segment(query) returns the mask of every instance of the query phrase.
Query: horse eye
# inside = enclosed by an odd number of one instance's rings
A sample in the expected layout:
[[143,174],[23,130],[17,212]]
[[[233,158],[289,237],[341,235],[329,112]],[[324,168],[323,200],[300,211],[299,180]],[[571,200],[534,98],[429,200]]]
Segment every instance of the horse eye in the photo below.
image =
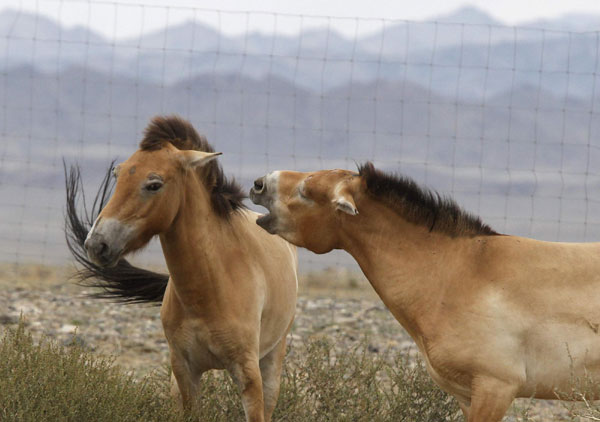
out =
[[157,191],[162,187],[162,183],[154,182],[156,183],[152,183],[146,186],[145,188],[147,191],[151,191],[153,192]]

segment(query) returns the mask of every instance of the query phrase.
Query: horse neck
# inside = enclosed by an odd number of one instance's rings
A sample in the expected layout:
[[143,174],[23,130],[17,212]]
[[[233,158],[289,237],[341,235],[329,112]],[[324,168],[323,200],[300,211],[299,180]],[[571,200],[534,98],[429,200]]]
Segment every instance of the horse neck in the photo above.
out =
[[193,174],[187,174],[184,180],[184,184],[179,211],[171,227],[165,232],[160,235],[161,244],[173,285],[178,297],[183,301],[192,300],[196,303],[204,298],[210,297],[214,301],[218,297],[220,289],[219,279],[225,272],[226,264],[219,252],[220,247],[233,237],[231,223],[215,213],[210,202],[210,194],[202,182]]
[[388,207],[374,201],[366,199],[357,205],[360,215],[344,217],[341,232],[341,246],[355,258],[367,278],[386,305],[398,320],[417,342],[424,335],[428,321],[434,318],[444,295],[452,288],[453,281],[463,277],[466,263],[472,251],[472,238],[460,237],[453,238],[444,234],[430,231],[425,227],[409,223]]

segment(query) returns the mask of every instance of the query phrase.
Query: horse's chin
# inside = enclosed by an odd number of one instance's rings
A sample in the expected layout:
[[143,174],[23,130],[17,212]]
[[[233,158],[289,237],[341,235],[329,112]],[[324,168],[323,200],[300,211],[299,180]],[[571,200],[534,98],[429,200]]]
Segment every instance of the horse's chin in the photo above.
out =
[[120,252],[105,258],[99,258],[92,256],[88,255],[88,259],[94,264],[99,267],[104,268],[113,268],[117,266],[124,253]]
[[118,256],[118,257],[110,262],[106,265],[105,264],[105,268],[115,268],[121,259],[121,256]]
[[256,223],[262,228],[271,234],[277,234],[276,227],[277,226],[276,217],[271,213],[266,213],[268,214],[264,214],[257,218]]

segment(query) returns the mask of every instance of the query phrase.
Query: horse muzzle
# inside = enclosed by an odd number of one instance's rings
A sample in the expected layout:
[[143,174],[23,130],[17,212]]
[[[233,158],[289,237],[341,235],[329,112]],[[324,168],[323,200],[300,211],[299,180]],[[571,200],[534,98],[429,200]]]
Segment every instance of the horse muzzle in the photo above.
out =
[[93,234],[88,236],[84,244],[88,257],[93,263],[101,267],[114,267],[120,258],[120,253],[115,253],[114,249],[110,247],[102,235],[97,234]]
[[118,263],[133,232],[132,228],[127,225],[121,223],[115,219],[98,219],[88,234],[84,244],[88,257],[93,263],[101,267],[113,267]]

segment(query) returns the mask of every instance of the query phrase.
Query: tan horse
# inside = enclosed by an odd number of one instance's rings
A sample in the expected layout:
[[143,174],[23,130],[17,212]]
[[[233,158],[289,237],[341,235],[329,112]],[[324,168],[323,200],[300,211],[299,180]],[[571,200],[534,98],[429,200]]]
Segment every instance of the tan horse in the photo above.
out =
[[[109,289],[104,296],[122,298],[127,301],[162,301],[161,318],[170,350],[172,369],[177,386],[173,385],[173,394],[179,393],[185,407],[192,406],[197,398],[200,376],[209,369],[227,369],[239,387],[247,421],[270,421],[277,399],[286,339],[294,318],[297,286],[297,259],[295,247],[276,236],[269,235],[255,224],[257,214],[246,210],[241,201],[244,196],[236,184],[226,179],[215,159],[218,155],[189,123],[176,117],[156,117],[147,128],[139,150],[114,170],[117,180],[114,194],[95,221],[84,244],[89,260],[79,254],[88,269],[86,276],[96,276],[106,281],[97,284]],[[120,258],[141,248],[155,235],[159,237],[170,275],[170,279],[136,269]],[[82,243],[81,222],[74,214],[74,191],[78,183],[71,181],[69,216],[73,250]]]
[[600,382],[600,243],[580,244],[554,243],[498,234],[479,220],[460,209],[453,201],[421,188],[409,179],[383,173],[368,164],[360,167],[359,173],[337,170],[303,173],[287,171],[274,172],[256,181],[250,195],[253,201],[269,209],[271,213],[258,219],[257,223],[271,233],[277,233],[290,242],[318,253],[325,253],[333,249],[344,249],[354,257],[382,300],[415,341],[424,357],[429,373],[438,385],[457,399],[468,422],[499,422],[515,397],[557,398],[556,391],[569,392],[574,378],[586,372]]

